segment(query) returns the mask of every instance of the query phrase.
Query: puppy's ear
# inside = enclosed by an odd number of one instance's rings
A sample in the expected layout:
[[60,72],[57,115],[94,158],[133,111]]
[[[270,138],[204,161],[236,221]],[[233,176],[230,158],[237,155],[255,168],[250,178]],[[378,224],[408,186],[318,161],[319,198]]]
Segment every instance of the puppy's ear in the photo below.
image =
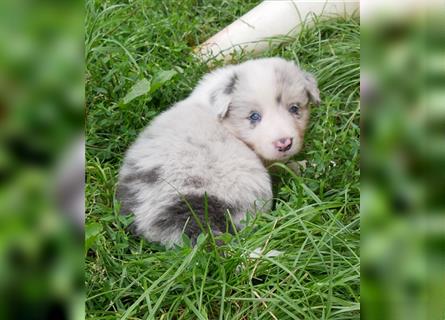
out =
[[225,94],[223,91],[219,90],[212,94],[211,99],[212,107],[215,111],[219,120],[221,120],[227,116],[229,111],[231,99],[230,95]]
[[305,88],[309,97],[310,101],[316,105],[320,105],[320,100],[319,91],[316,79],[315,78],[312,74],[307,72],[303,72],[304,79],[306,80],[306,86]]
[[218,88],[211,96],[211,101],[219,119],[225,118],[228,114],[230,106],[232,94],[235,91],[238,80],[238,76],[236,73],[232,73],[225,82],[222,87]]

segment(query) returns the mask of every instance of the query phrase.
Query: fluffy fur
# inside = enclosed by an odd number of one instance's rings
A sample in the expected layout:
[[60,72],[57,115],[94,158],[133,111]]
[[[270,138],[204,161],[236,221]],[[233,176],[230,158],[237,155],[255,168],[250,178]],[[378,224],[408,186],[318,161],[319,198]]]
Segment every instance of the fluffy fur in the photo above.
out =
[[[140,135],[127,152],[119,177],[117,196],[121,203],[122,214],[135,213],[134,231],[149,240],[159,242],[168,247],[181,243],[183,231],[194,241],[201,231],[200,225],[206,225],[206,216],[210,227],[216,235],[231,230],[231,225],[227,219],[229,214],[236,228],[242,228],[247,211],[254,214],[257,210],[270,210],[272,195],[270,176],[262,162],[283,160],[297,153],[301,148],[309,116],[309,102],[319,103],[319,94],[316,82],[312,75],[301,70],[293,63],[279,58],[269,58],[249,61],[241,64],[224,67],[205,76],[190,96],[159,115]],[[253,121],[253,113],[258,113],[262,119]]]

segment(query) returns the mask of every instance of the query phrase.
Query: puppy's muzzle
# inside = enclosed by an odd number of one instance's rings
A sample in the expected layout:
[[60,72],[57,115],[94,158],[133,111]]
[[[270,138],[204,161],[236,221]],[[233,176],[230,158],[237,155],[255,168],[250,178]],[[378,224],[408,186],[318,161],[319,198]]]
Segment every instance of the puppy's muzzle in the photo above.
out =
[[292,146],[293,140],[294,139],[289,137],[287,138],[282,138],[274,142],[274,146],[281,152],[285,152],[289,150]]

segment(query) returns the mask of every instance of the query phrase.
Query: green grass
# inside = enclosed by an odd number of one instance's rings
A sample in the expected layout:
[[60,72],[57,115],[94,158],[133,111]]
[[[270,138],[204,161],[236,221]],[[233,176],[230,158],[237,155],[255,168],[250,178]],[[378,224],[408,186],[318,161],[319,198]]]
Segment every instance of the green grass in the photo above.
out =
[[[124,230],[129,221],[118,214],[118,204],[114,197],[117,172],[125,150],[152,118],[175,102],[187,96],[200,78],[209,68],[192,57],[192,48],[253,7],[258,1],[135,1],[115,5],[99,0],[86,2],[87,183],[86,264],[87,317],[98,319],[358,319],[360,315],[360,272],[359,249],[360,242],[359,195],[359,104],[360,44],[359,23],[356,19],[338,19],[320,22],[278,47],[265,52],[262,56],[279,56],[295,60],[304,68],[314,73],[319,81],[322,103],[313,109],[304,149],[294,160],[306,160],[306,167],[297,175],[280,164],[274,171],[277,176],[276,209],[257,216],[247,227],[218,248],[208,247],[209,239],[204,239],[196,248],[184,247],[167,251],[156,245],[133,237]],[[135,83],[144,78],[153,81],[161,71],[179,70],[173,78],[159,84],[158,89],[124,104],[123,99]],[[274,249],[285,253],[277,257],[248,258],[249,253],[259,247],[267,251]],[[245,61],[250,56],[241,54],[233,62]]]

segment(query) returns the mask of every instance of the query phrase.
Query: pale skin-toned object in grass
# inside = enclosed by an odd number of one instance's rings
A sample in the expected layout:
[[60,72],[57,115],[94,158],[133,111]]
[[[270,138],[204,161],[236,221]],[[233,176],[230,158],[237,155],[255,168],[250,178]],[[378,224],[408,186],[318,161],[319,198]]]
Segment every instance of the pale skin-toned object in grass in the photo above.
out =
[[286,36],[295,36],[301,29],[303,25],[311,25],[315,16],[318,19],[327,18],[335,16],[347,16],[354,15],[359,13],[359,0],[317,1],[309,1],[287,0],[281,1],[269,0],[263,2],[210,38],[195,49],[196,55],[204,61],[215,59],[220,59],[229,60],[233,53],[241,51],[258,53],[267,50],[271,44],[278,44],[284,41]]

